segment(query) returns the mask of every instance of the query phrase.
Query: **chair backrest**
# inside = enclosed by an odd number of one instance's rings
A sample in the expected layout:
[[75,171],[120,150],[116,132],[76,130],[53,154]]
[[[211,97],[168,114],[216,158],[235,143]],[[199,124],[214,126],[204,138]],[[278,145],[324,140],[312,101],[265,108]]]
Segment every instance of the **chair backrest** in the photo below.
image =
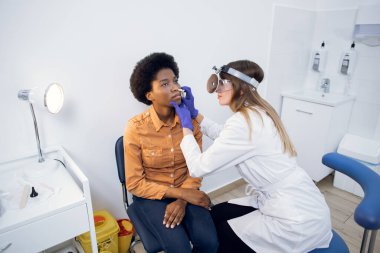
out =
[[[125,172],[124,154],[123,135],[116,140],[115,146],[115,153],[116,161],[118,172],[118,176],[122,187],[124,206],[128,215],[132,222],[143,243],[144,247],[147,252],[158,252],[163,250],[160,243],[150,231],[145,228],[144,224],[139,216],[139,211],[132,202],[129,206],[128,199],[128,192],[126,187]],[[131,246],[133,250],[133,245],[137,242],[134,242]]]
[[379,199],[380,185],[380,175],[379,175],[371,169],[363,164],[349,157],[336,153],[329,153],[323,156],[322,163],[329,167],[342,173],[348,176],[361,185],[364,192],[364,197],[357,207],[354,214],[354,219],[358,224],[366,229],[372,230],[376,230],[380,228],[380,203]]
[[117,139],[117,140],[115,144],[115,154],[119,180],[121,184],[122,188],[124,205],[126,210],[129,206],[128,198],[128,194],[125,183],[126,183],[125,176],[125,170],[124,155],[123,136],[122,136]]
[[122,136],[118,138],[115,145],[115,153],[117,166],[119,179],[122,184],[125,184],[125,172],[124,155],[123,136]]

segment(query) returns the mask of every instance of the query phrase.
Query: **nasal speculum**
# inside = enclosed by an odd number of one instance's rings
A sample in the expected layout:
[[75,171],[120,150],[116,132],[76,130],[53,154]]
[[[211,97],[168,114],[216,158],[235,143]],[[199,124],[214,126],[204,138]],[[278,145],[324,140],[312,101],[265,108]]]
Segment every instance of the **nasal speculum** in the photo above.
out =
[[180,92],[182,98],[185,98],[186,96],[186,91],[184,89],[178,88],[178,89]]

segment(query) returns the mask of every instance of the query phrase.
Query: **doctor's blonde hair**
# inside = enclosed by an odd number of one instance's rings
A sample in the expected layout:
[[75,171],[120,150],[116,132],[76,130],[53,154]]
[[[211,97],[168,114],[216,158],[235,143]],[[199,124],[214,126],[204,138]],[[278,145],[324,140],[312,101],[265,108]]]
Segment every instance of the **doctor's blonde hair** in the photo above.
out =
[[[233,76],[223,72],[220,72],[221,78],[231,80],[233,88],[233,95],[229,106],[233,112],[241,112],[248,124],[250,132],[252,131],[252,126],[248,112],[248,110],[252,110],[261,117],[261,115],[255,107],[262,108],[273,121],[282,141],[284,152],[289,154],[291,156],[296,156],[297,154],[295,148],[290,139],[280,118],[273,107],[265,100],[260,96],[256,89],[254,89],[249,85],[243,81]],[[247,75],[256,79],[260,84],[264,77],[264,73],[261,67],[257,64],[251,61],[245,60],[230,62],[227,66],[237,70]]]

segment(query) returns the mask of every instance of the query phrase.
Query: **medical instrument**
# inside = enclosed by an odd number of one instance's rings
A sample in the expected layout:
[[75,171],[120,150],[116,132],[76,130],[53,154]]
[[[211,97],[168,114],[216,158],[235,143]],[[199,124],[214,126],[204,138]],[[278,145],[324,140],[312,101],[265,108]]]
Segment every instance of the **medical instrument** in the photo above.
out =
[[34,187],[32,187],[32,191],[30,195],[31,198],[37,197],[38,195],[38,194]]
[[184,98],[186,97],[186,91],[180,88],[177,89],[181,92],[180,93],[181,97]]
[[220,91],[226,91],[232,89],[232,84],[230,80],[226,79],[222,79],[220,75],[221,72],[229,74],[241,80],[250,85],[253,89],[257,89],[259,82],[254,78],[252,78],[245,74],[239,71],[225,65],[221,66],[223,67],[218,68],[215,66],[211,69],[215,70],[215,73],[211,75],[207,82],[207,89],[209,93],[213,93],[214,92],[220,87]]

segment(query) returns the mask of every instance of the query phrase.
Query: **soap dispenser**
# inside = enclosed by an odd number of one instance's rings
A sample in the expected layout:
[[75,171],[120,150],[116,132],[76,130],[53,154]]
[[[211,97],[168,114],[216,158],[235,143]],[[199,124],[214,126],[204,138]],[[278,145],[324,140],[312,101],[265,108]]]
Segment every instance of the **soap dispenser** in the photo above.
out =
[[356,59],[355,42],[352,42],[351,47],[349,51],[343,53],[340,63],[340,73],[344,75],[349,75],[352,73]]
[[325,48],[325,42],[323,41],[319,50],[316,50],[313,54],[312,69],[317,72],[323,72],[325,66],[326,58],[327,54]]

